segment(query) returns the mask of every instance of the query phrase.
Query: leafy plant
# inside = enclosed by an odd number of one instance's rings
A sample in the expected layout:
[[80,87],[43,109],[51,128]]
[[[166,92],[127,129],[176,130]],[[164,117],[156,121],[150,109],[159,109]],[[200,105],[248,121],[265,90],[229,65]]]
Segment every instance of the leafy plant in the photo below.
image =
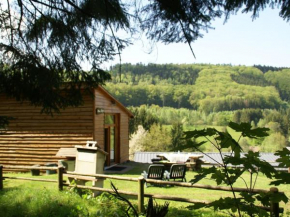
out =
[[[164,205],[160,205],[155,202],[156,203],[154,203],[152,198],[149,198],[147,207],[145,212],[144,215],[139,216],[142,217],[165,217],[168,212],[169,203],[167,202],[166,201]],[[114,192],[112,195],[119,200],[124,202],[127,204],[127,208],[124,210],[124,214],[129,217],[131,216],[138,217],[139,215],[137,211],[130,201],[128,200],[124,197],[120,195],[117,189],[113,183],[111,181],[111,186]]]
[[[288,199],[284,193],[274,194],[272,192],[264,193],[259,193],[255,191],[256,184],[259,172],[263,174],[268,178],[277,180],[271,182],[272,185],[286,184],[290,182],[290,174],[277,172],[271,164],[263,160],[259,159],[259,152],[250,151],[244,154],[242,148],[239,144],[239,140],[244,137],[255,139],[267,136],[269,129],[265,128],[257,128],[253,129],[249,123],[242,123],[238,124],[230,121],[229,127],[241,134],[237,141],[227,132],[222,132],[213,128],[209,128],[201,130],[196,130],[185,132],[185,138],[187,141],[187,145],[183,146],[183,150],[189,147],[192,147],[209,157],[207,154],[202,151],[201,146],[208,142],[217,150],[221,158],[221,162],[214,160],[217,165],[207,169],[202,169],[190,182],[195,183],[206,177],[209,177],[216,181],[217,185],[226,185],[230,187],[233,197],[229,197],[221,198],[206,205],[195,205],[189,208],[213,207],[216,210],[225,210],[231,215],[236,212],[240,216],[246,215],[251,216],[268,216],[269,214],[264,210],[256,205],[260,203],[264,206],[269,206],[271,202],[282,202],[287,203]],[[290,166],[290,153],[287,149],[283,149],[283,151],[276,152],[275,155],[279,156],[278,162],[280,162],[279,166]],[[239,192],[234,188],[234,185],[238,179],[242,179],[245,184],[247,191]],[[245,172],[249,172],[250,176],[248,182],[240,176]],[[203,138],[206,140],[197,144],[191,141],[196,138]],[[229,155],[223,155],[223,150],[227,150],[231,150]]]

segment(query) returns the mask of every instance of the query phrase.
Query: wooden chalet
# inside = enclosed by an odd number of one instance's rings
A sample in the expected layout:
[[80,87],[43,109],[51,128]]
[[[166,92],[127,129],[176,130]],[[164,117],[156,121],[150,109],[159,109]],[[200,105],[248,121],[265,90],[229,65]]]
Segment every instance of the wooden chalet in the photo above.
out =
[[97,141],[98,146],[104,150],[109,154],[106,161],[107,166],[126,161],[129,159],[129,119],[133,117],[132,113],[128,110],[118,101],[106,91],[103,87],[100,86],[94,90],[94,98],[89,95],[84,95],[84,105],[77,107],[70,107],[53,116],[45,114],[41,114],[41,108],[32,106],[27,102],[21,103],[11,98],[0,95],[0,116],[8,116],[16,118],[11,121],[7,129],[0,131],[0,164],[5,165],[16,165],[31,166],[36,164],[43,165],[49,163],[55,163],[63,157],[57,157],[56,154],[60,148],[69,148],[78,145],[85,145],[88,140],[92,140]]

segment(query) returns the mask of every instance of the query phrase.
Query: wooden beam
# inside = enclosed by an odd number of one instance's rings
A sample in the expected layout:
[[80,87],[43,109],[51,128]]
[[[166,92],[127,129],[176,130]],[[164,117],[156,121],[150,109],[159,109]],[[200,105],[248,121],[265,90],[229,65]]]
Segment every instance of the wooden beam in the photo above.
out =
[[58,170],[58,167],[47,167],[39,166],[41,167],[29,166],[5,166],[2,168],[7,169],[5,168],[10,169],[33,169],[48,170]]
[[11,179],[26,180],[33,181],[48,182],[52,182],[57,183],[57,180],[47,179],[34,178],[20,177],[6,177],[6,176],[3,178],[7,179]]
[[99,174],[84,174],[73,172],[67,171],[67,174],[71,174],[75,175],[86,176],[96,177],[103,178],[113,179],[120,180],[133,181],[138,182],[139,179],[137,178],[126,177],[116,176],[109,175]]

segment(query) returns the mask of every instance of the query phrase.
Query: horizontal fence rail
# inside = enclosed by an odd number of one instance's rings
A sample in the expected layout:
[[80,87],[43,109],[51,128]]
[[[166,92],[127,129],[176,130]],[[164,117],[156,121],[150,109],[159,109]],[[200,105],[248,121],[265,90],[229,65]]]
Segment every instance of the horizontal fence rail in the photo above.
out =
[[48,182],[53,182],[57,183],[57,180],[47,179],[34,178],[20,177],[11,177],[7,176],[9,177],[4,176],[3,178],[6,179],[10,179],[25,180],[33,181]]
[[[58,183],[58,189],[61,190],[63,189],[63,178],[64,168],[62,167],[51,167],[33,166],[10,166],[6,165],[4,166],[0,165],[0,190],[3,189],[3,180],[6,179],[25,180],[32,181],[49,182],[53,182]],[[58,175],[58,180],[46,179],[35,178],[19,177],[15,177],[7,176],[3,177],[3,168],[8,169],[16,169],[35,170],[50,170],[57,171]]]
[[106,178],[118,180],[132,181],[137,182],[138,180],[138,178],[127,177],[117,176],[108,175],[100,174],[85,174],[73,172],[68,171],[65,173],[73,175],[86,176],[94,177],[99,178]]
[[[284,192],[279,192],[277,188],[273,187],[269,190],[262,189],[258,189],[250,190],[246,188],[233,188],[222,186],[216,186],[197,184],[168,181],[155,180],[151,179],[144,179],[142,175],[138,178],[126,177],[109,175],[101,174],[85,174],[73,172],[68,172],[64,174],[64,167],[40,167],[30,166],[32,167],[24,166],[0,166],[0,190],[3,189],[3,179],[19,179],[33,181],[50,182],[54,182],[58,184],[58,188],[61,192],[64,186],[72,187],[76,187],[82,189],[88,189],[94,191],[107,192],[111,193],[115,192],[111,189],[107,189],[99,187],[95,187],[80,185],[73,185],[68,183],[64,183],[63,176],[65,176],[79,180],[94,181],[99,178],[104,179],[112,179],[125,181],[138,182],[138,193],[128,191],[118,190],[118,193],[131,196],[136,196],[138,201],[138,208],[139,212],[144,212],[144,198],[147,197],[151,198],[167,200],[183,202],[198,204],[203,204],[207,205],[211,203],[211,201],[201,200],[197,200],[188,198],[165,195],[148,194],[144,192],[144,184],[145,182],[153,184],[162,185],[168,185],[184,187],[189,188],[199,188],[208,190],[229,191],[241,192],[260,193],[267,193],[271,192],[275,194],[283,193]],[[3,177],[3,168],[7,168],[12,169],[16,168],[19,169],[30,169],[53,170],[57,170],[58,176],[58,180],[42,179],[37,178],[15,177]],[[284,209],[279,207],[279,203],[271,203],[271,207],[256,206],[267,211],[271,212],[271,216],[278,217],[279,213],[283,213]]]

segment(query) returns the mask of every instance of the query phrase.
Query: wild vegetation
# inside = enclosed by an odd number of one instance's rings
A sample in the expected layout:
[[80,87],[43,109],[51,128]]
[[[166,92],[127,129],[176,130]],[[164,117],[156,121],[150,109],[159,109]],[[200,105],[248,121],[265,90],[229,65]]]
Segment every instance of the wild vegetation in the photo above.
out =
[[[259,159],[259,152],[247,151],[242,158],[241,153],[245,151],[238,142],[242,138],[247,137],[256,139],[267,136],[269,129],[267,128],[254,128],[248,123],[244,123],[238,124],[230,121],[229,127],[240,134],[238,139],[234,139],[230,133],[219,131],[213,128],[209,128],[201,130],[193,130],[185,133],[185,139],[187,143],[182,149],[189,147],[192,147],[205,155],[208,155],[202,151],[201,147],[208,142],[213,146],[220,155],[222,163],[217,162],[218,166],[213,166],[208,169],[202,169],[191,182],[196,183],[209,175],[211,179],[215,181],[217,185],[225,184],[231,188],[232,197],[227,197],[221,198],[207,205],[194,205],[193,208],[208,207],[212,207],[216,210],[228,210],[230,216],[236,216],[230,213],[235,213],[239,216],[270,216],[267,212],[254,205],[258,202],[265,206],[269,206],[271,201],[277,201],[287,203],[289,200],[285,194],[280,194],[274,195],[272,191],[268,193],[254,192],[259,172],[263,174],[270,179],[275,179],[270,183],[271,185],[290,184],[290,174],[278,172],[271,164],[263,160]],[[290,151],[283,149],[285,150],[274,153],[279,157],[277,161],[280,167],[289,167],[290,165],[289,159]],[[233,188],[234,185],[238,179],[242,179],[249,192],[239,192]],[[248,180],[241,177],[246,171],[250,173],[250,179]],[[222,153],[225,150],[229,150],[229,155],[223,157]],[[201,138],[204,140],[198,143],[193,139]]]

